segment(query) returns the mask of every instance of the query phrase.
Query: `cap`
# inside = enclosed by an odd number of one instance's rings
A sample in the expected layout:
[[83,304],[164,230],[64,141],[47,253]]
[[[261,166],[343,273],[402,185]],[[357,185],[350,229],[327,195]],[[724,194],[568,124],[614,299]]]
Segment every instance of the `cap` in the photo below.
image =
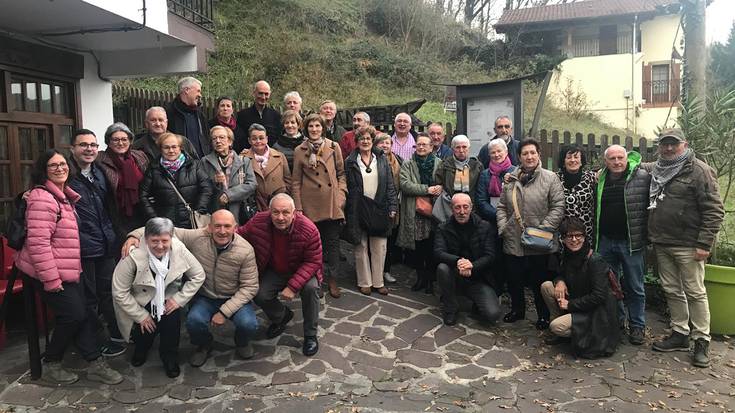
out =
[[684,134],[682,130],[678,128],[668,128],[661,131],[658,136],[655,140],[656,144],[666,138],[672,138],[680,142],[685,142],[686,140]]

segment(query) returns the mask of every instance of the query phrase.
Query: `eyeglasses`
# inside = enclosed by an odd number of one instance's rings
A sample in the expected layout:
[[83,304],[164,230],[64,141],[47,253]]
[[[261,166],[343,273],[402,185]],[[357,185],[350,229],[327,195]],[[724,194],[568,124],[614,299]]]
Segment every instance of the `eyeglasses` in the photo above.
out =
[[214,136],[210,139],[213,141],[224,141],[228,140],[228,137],[226,136]]
[[428,143],[416,143],[416,145],[414,146],[418,147],[427,146],[427,147],[432,145]]
[[88,143],[84,142],[76,145],[84,149],[90,149],[88,148],[95,149],[95,150],[99,148],[99,144],[95,143]]
[[581,240],[585,238],[585,234],[581,233],[569,233],[571,234],[567,234],[563,237],[567,240]]
[[496,128],[499,129],[510,129],[511,127],[511,125],[507,124],[503,124],[505,125],[496,125]]
[[130,139],[126,138],[112,138],[111,141],[111,143],[118,144],[128,143]]
[[361,136],[357,138],[357,140],[358,142],[363,141],[372,141],[372,137],[368,136],[367,137],[363,136]]
[[175,150],[179,148],[179,145],[165,145],[161,146],[162,151]]
[[47,164],[47,169],[54,171],[62,169],[66,169],[68,168],[68,164],[65,162],[61,162],[59,163],[55,163]]

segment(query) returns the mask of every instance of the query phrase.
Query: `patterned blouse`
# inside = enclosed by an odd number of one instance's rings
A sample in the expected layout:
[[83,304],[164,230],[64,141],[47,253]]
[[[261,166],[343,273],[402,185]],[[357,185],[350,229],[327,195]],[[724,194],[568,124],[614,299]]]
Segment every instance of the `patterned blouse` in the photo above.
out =
[[[595,207],[595,193],[597,181],[597,174],[593,171],[582,171],[582,177],[579,183],[571,189],[564,187],[565,203],[566,210],[565,217],[573,216],[581,219],[585,226],[587,238],[592,245],[594,239],[593,235]],[[564,175],[561,170],[556,173],[564,186]]]

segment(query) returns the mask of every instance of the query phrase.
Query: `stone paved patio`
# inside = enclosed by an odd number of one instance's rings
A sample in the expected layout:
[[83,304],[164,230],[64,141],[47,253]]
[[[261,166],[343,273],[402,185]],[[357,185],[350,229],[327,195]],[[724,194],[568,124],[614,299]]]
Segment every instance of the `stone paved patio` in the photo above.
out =
[[[231,327],[218,330],[214,354],[201,369],[193,369],[185,363],[193,347],[182,337],[182,375],[173,381],[165,376],[155,353],[141,369],[129,366],[129,354],[112,360],[111,364],[125,374],[127,380],[116,386],[99,385],[83,379],[68,387],[56,387],[30,380],[27,371],[27,353],[22,337],[11,337],[11,345],[0,352],[0,411],[211,412],[438,412],[648,412],[652,411],[731,412],[735,406],[735,341],[718,336],[711,344],[712,368],[698,369],[691,367],[686,353],[661,354],[650,351],[651,332],[660,335],[666,333],[663,317],[649,311],[649,344],[638,348],[625,343],[610,360],[578,360],[566,353],[566,347],[545,347],[542,335],[533,327],[534,312],[529,309],[529,321],[485,327],[464,313],[456,327],[442,326],[437,297],[411,292],[407,287],[411,277],[409,269],[397,265],[394,270],[404,281],[391,289],[391,295],[365,297],[346,281],[342,299],[327,298],[321,312],[319,354],[309,359],[300,354],[301,314],[299,301],[292,303],[296,320],[281,337],[269,341],[259,337],[254,360],[239,360],[233,355]],[[65,363],[82,373],[83,362],[71,354]]]

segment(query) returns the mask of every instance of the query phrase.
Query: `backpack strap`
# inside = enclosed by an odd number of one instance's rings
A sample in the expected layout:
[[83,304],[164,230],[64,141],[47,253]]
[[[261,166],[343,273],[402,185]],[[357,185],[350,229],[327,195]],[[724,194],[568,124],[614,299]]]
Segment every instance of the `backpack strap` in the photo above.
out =
[[49,193],[55,201],[57,204],[58,209],[56,213],[56,223],[60,222],[61,216],[61,205],[57,198],[46,187],[42,185],[36,185],[32,188],[35,189],[41,189]]

